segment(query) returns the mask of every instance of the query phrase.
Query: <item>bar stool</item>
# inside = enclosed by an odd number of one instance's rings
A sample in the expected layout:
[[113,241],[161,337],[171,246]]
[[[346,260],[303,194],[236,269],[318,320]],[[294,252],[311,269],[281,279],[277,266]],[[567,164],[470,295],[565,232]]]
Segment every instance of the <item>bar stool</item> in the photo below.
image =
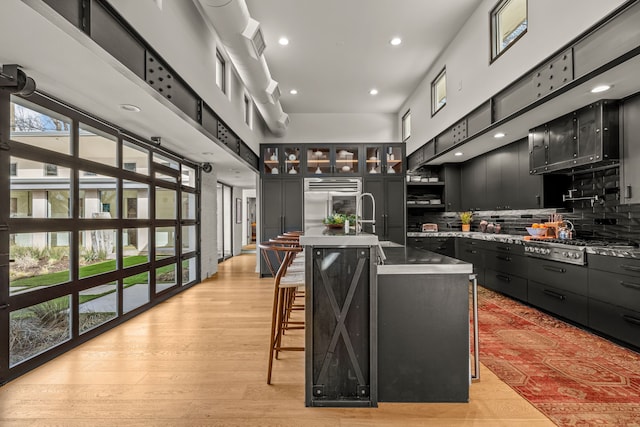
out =
[[282,246],[275,244],[270,246],[270,250],[277,252],[281,255],[282,261],[275,275],[274,284],[274,291],[268,367],[267,384],[271,384],[272,371],[274,358],[278,358],[279,351],[304,351],[304,346],[299,347],[295,346],[282,346],[282,339],[285,330],[294,329],[304,329],[304,321],[291,321],[290,318],[296,291],[299,287],[304,287],[305,283],[304,274],[297,273],[287,274],[291,262],[295,255],[301,252],[302,248],[298,246]]

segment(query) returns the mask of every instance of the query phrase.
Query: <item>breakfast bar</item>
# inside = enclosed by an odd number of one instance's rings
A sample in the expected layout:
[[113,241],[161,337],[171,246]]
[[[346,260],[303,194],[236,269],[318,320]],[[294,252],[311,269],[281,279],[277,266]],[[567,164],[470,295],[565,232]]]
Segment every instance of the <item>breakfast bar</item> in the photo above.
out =
[[468,402],[469,374],[469,276],[472,272],[471,264],[431,252],[378,241],[377,236],[365,233],[359,234],[317,227],[306,229],[299,242],[305,247],[306,281],[305,402],[307,406],[377,406],[378,401],[399,402]]

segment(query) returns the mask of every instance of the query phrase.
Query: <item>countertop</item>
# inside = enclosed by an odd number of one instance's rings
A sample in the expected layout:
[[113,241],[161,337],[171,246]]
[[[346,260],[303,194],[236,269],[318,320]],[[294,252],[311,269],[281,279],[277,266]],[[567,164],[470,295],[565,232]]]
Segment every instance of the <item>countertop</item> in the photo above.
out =
[[343,228],[331,229],[319,224],[319,226],[310,226],[305,229],[304,235],[300,236],[300,244],[303,246],[324,246],[337,247],[360,246],[377,246],[379,242],[377,235],[366,233],[360,233],[356,234],[353,228],[346,234]]
[[[517,235],[502,234],[473,232],[448,231],[446,232],[408,232],[406,237],[457,237],[500,242],[504,243],[523,244],[523,235]],[[640,248],[635,248],[631,249],[625,248],[594,246],[586,246],[586,254],[628,258],[640,259]]]
[[415,248],[414,247],[383,247],[385,258],[384,263],[377,266],[378,275],[393,274],[470,274],[474,271],[472,264],[453,258],[438,254],[433,252]]

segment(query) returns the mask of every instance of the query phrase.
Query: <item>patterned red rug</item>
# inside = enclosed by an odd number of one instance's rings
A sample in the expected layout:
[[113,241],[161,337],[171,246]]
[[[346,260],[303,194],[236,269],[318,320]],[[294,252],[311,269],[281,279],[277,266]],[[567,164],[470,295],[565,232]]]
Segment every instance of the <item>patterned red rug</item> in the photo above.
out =
[[480,360],[489,369],[559,426],[640,426],[640,354],[624,348],[487,289],[479,287],[479,314]]

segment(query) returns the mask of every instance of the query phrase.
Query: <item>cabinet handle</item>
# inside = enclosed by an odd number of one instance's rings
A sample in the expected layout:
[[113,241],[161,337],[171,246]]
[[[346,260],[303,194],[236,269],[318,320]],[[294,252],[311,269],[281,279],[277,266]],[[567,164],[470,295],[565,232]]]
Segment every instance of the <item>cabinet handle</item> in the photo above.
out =
[[506,246],[496,246],[496,249],[508,251],[510,251],[510,248]]
[[565,273],[566,271],[566,269],[552,266],[544,265],[543,268],[548,271],[560,273]]
[[510,277],[498,274],[495,276],[500,280],[508,282],[512,281]]
[[473,250],[466,250],[466,252],[473,254],[477,254],[477,251]]
[[281,216],[281,233],[284,233],[285,231],[285,216]]
[[566,299],[567,298],[563,295],[559,293],[550,290],[546,290],[546,289],[542,291],[547,295],[558,299],[562,301]]
[[536,202],[538,207],[542,206],[541,205],[541,196],[539,195],[534,196],[536,197]]
[[11,306],[8,304],[4,304],[0,305],[0,310],[8,309]]
[[507,256],[504,257],[499,255],[495,257],[498,259],[504,261],[511,261],[511,258]]
[[633,283],[622,281],[618,282],[623,286],[629,288],[637,290],[640,290],[640,284]]
[[448,248],[445,246],[440,246],[435,249],[440,250],[444,250]]
[[632,186],[628,185],[629,186],[626,186],[625,194],[625,198],[632,198]]
[[624,314],[620,316],[626,321],[635,325],[636,325],[640,326],[640,319]]
[[637,266],[627,265],[622,264],[620,267],[625,270],[636,272],[640,272],[640,267]]

